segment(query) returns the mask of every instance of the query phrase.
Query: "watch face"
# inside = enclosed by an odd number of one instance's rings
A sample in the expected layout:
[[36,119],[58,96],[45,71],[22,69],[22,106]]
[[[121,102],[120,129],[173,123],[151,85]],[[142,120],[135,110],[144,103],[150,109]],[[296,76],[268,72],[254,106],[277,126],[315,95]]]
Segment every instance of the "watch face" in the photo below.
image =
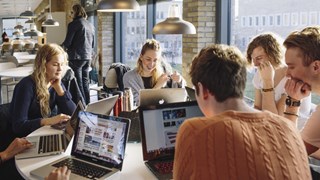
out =
[[285,105],[291,106],[291,99],[289,98],[287,98],[285,102],[287,104]]
[[286,105],[289,106],[293,106],[297,107],[300,106],[301,102],[300,104],[300,101],[291,101],[293,100],[289,97],[288,97],[285,102]]

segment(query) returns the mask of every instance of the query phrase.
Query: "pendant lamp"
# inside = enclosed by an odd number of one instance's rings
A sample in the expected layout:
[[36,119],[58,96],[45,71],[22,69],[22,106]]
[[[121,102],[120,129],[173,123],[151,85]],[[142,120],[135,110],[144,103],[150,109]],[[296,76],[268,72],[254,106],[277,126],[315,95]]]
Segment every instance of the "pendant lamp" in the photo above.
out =
[[28,19],[30,20],[25,21],[25,24],[30,24],[34,23],[33,19],[31,18]]
[[140,9],[140,7],[137,1],[135,0],[101,0],[98,5],[97,10],[97,11],[102,12],[124,12],[139,11]]
[[36,26],[34,25],[36,24],[30,24],[30,29],[28,31],[24,32],[24,36],[31,36],[29,37],[38,36],[43,36],[43,33],[37,30]]
[[33,12],[31,10],[30,3],[29,5],[29,0],[28,1],[28,5],[27,10],[21,13],[20,16],[20,17],[25,18],[34,18],[35,16]]
[[172,4],[169,9],[168,17],[163,21],[155,25],[152,32],[154,33],[152,34],[196,34],[196,30],[194,25],[193,24],[189,22],[184,20],[180,17],[179,6],[178,4]]
[[51,0],[49,0],[49,4],[50,10],[46,20],[42,23],[42,26],[45,27],[52,27],[59,26],[59,22],[58,22],[54,20],[53,20],[51,12]]

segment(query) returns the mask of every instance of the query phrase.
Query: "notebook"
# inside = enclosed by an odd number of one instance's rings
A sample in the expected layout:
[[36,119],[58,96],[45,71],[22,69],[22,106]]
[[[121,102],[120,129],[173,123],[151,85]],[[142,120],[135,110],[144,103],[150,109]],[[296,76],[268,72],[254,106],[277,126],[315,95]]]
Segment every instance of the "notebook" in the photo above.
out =
[[95,102],[89,103],[86,108],[86,111],[98,114],[110,115],[111,112],[115,104],[118,99],[119,95],[115,95],[115,96],[108,97]]
[[[79,118],[72,145],[71,155],[64,157],[49,164],[43,166],[30,172],[30,174],[42,179],[48,175],[55,168],[66,165],[71,171],[70,179],[104,179],[112,175],[117,172],[121,171],[123,163],[128,135],[128,131],[130,127],[130,120],[126,118],[95,114],[83,111],[80,111],[78,117]],[[85,122],[88,121],[93,122],[94,126],[88,126]]]
[[189,101],[196,101],[195,89],[191,88],[186,86],[185,88],[188,96]]
[[73,137],[76,126],[78,120],[77,116],[79,111],[84,110],[83,104],[79,101],[76,108],[71,117],[69,121],[68,121],[64,124],[58,124],[57,123],[56,128],[61,128],[62,126],[66,126],[65,127],[64,131],[60,131],[60,133],[55,134],[51,134],[36,136],[29,136],[25,138],[34,145],[33,146],[33,147],[24,151],[23,152],[16,155],[15,158],[18,159],[37,157],[44,156],[59,154],[65,151],[72,137]]
[[162,88],[160,89],[142,89],[140,90],[139,101],[140,102],[139,106],[143,106],[161,104],[179,102],[183,102],[187,100],[187,94],[184,88]]
[[140,122],[141,134],[141,140],[143,152],[143,159],[146,165],[151,171],[158,179],[172,179],[172,172],[174,156],[175,145],[176,137],[178,129],[183,122],[187,119],[192,117],[196,117],[203,116],[203,114],[199,108],[196,101],[189,101],[185,102],[174,103],[158,105],[143,106],[139,107]]

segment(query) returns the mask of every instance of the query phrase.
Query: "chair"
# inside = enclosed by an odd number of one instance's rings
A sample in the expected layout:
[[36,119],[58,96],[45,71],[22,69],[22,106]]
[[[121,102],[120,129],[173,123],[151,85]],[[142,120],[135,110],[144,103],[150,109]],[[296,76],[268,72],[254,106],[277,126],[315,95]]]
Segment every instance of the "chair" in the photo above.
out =
[[[9,97],[9,92],[13,91],[13,87],[11,90],[10,87],[11,86],[15,86],[19,81],[17,79],[8,77],[1,77],[1,87],[6,86],[7,98],[7,102],[10,102]],[[4,63],[0,63],[0,71],[2,71],[8,69],[17,67],[15,63],[11,62],[2,62]]]
[[11,52],[12,48],[12,45],[9,43],[4,43],[2,46],[1,53],[2,57],[6,52]]
[[27,52],[32,54],[34,50],[35,45],[33,44],[35,43],[26,43],[24,46],[24,50],[27,51]]
[[12,47],[12,54],[15,52],[22,52],[23,50],[24,45],[21,43],[17,44],[13,44]]
[[130,67],[127,65],[120,63],[113,63],[109,68],[107,72],[106,71],[106,76],[104,81],[104,85],[102,86],[101,86],[90,88],[90,90],[93,90],[98,91],[98,92],[100,96],[103,95],[107,93],[111,93],[117,91],[124,91],[123,79],[123,75],[128,71],[130,70]]

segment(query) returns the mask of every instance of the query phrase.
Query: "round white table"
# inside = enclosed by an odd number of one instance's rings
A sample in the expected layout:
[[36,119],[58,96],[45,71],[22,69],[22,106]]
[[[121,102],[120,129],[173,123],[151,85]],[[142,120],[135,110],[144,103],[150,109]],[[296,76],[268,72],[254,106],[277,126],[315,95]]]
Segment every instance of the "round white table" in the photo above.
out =
[[[143,161],[142,152],[142,148],[141,143],[127,143],[125,157],[122,169],[122,171],[113,176],[107,179],[119,179],[128,180],[126,179],[135,180],[141,180],[145,179],[148,180],[157,179],[145,165]],[[35,158],[21,159],[15,159],[16,167],[21,176],[26,179],[36,179],[36,177],[30,175],[30,170],[31,171],[44,165],[52,162],[62,157],[70,154],[72,145],[72,142],[70,142],[66,152],[59,155],[48,156]],[[47,126],[45,126],[40,128],[29,135],[38,135],[45,134],[54,133],[54,131],[59,131]]]

